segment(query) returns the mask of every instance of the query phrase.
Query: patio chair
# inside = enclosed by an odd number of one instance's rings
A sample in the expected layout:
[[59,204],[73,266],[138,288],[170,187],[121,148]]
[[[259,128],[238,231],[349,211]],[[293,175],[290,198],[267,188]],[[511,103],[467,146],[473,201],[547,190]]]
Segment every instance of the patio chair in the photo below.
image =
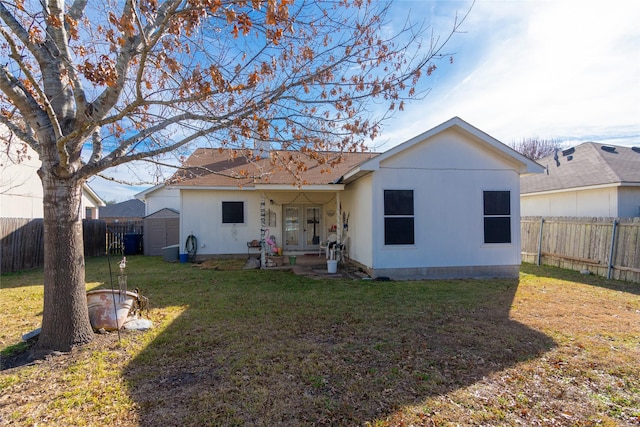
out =
[[318,252],[319,258],[324,250],[325,254],[325,255],[327,259],[329,259],[330,249],[334,246],[337,241],[337,235],[332,233],[328,237],[325,241],[321,242],[319,246],[319,254]]

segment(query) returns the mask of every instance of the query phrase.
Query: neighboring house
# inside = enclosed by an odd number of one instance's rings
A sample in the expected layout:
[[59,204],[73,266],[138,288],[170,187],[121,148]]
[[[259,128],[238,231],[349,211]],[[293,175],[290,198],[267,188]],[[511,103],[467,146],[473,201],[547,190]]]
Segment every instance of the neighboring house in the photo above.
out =
[[[179,172],[171,184],[180,190],[180,242],[184,243],[189,235],[197,237],[198,258],[248,253],[247,242],[261,238],[261,220],[264,216],[267,233],[286,254],[317,253],[321,243],[332,233],[346,245],[349,259],[374,277],[384,276],[399,279],[458,277],[518,277],[520,258],[520,174],[541,173],[543,168],[480,130],[456,117],[383,153],[334,153],[331,157],[343,156],[343,161],[327,172],[321,167],[309,161],[307,170],[302,171],[302,185],[296,187],[289,173],[271,165],[268,158],[250,164],[243,158],[231,158],[228,150],[197,149],[187,161],[188,173]],[[277,152],[297,157],[297,152]]]
[[640,147],[624,147],[588,142],[575,147],[561,151],[537,161],[547,170],[542,174],[521,177],[521,216],[612,217],[640,217]]
[[[25,157],[19,161],[12,155],[8,155],[6,151],[0,151],[0,217],[11,218],[43,218],[43,193],[42,184],[37,172],[42,164],[34,150],[28,149]],[[105,205],[101,198],[85,183],[82,193],[81,215],[82,219],[95,219],[99,218],[98,208]]]
[[133,199],[122,202],[113,204],[109,204],[99,208],[99,218],[112,222],[120,222],[141,221],[145,216],[145,204],[142,200],[134,199]]

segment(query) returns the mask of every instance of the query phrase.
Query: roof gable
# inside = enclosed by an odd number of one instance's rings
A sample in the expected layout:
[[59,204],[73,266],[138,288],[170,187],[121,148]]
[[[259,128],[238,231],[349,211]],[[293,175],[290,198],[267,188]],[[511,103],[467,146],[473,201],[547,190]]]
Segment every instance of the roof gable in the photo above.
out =
[[547,168],[546,173],[536,176],[523,177],[521,181],[521,190],[523,194],[594,186],[611,185],[640,185],[640,149],[628,147],[614,146],[591,142],[586,142],[575,147],[561,151],[537,161]]
[[435,140],[440,136],[448,132],[455,132],[463,137],[466,141],[470,142],[504,164],[508,164],[521,174],[538,173],[543,172],[543,167],[487,134],[474,127],[458,117],[453,118],[403,143],[396,146],[374,158],[367,161],[350,171],[345,177],[345,181],[350,181],[362,175],[379,169],[382,164],[403,153],[409,152],[416,146]]

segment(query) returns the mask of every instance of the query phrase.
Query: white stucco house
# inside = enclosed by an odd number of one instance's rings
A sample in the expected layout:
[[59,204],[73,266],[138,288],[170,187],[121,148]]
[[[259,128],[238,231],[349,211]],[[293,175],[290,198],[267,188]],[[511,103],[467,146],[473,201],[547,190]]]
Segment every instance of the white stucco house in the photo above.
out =
[[[383,153],[330,153],[331,157],[343,156],[343,161],[329,171],[311,161],[302,173],[302,185],[295,187],[290,173],[272,165],[268,157],[251,164],[241,157],[232,158],[227,150],[198,149],[186,161],[187,171],[175,175],[171,185],[180,191],[180,240],[182,247],[190,234],[197,237],[197,258],[248,253],[247,243],[261,238],[261,204],[264,208],[266,232],[286,254],[317,253],[320,245],[332,234],[347,247],[348,259],[375,277],[384,276],[397,279],[488,277],[517,277],[520,263],[520,175],[543,172],[542,167],[459,118],[455,117]],[[278,152],[280,158],[300,155],[295,152]]]
[[[16,155],[0,150],[0,217],[9,218],[43,218],[43,190],[41,181],[37,174],[41,164],[37,154],[29,148],[24,157],[18,160]],[[85,184],[82,192],[81,219],[99,219],[99,207],[105,206],[104,201],[91,189],[89,185]]]
[[542,174],[521,177],[521,216],[532,216],[555,217],[561,216],[576,217],[640,217],[640,147],[623,147],[587,142],[574,147],[558,152],[537,161],[546,169]]

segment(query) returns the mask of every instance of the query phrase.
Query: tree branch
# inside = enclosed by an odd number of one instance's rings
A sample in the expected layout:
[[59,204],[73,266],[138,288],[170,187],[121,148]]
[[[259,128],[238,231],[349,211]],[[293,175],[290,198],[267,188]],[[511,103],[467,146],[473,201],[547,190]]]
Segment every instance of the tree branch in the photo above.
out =
[[0,16],[10,30],[33,55],[38,61],[45,60],[45,50],[40,45],[32,43],[28,32],[15,18],[11,12],[4,6],[4,2],[0,2]]
[[[40,153],[40,147],[38,142],[33,136],[33,134],[24,131],[21,127],[17,126],[15,122],[7,118],[3,115],[0,115],[0,123],[4,125],[8,128],[10,132],[22,141],[26,143],[38,153]],[[26,129],[30,129],[28,125]]]

